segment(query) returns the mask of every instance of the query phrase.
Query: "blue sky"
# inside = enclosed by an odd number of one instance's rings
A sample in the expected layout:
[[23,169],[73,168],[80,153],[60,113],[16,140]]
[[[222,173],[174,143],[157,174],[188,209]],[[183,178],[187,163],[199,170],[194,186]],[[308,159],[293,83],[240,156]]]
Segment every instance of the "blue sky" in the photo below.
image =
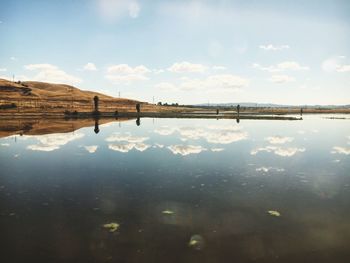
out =
[[154,95],[156,101],[185,103],[222,102],[263,102],[293,104],[350,104],[350,1],[155,1],[128,0],[44,1],[6,1],[0,0],[0,77],[11,78],[14,73],[16,79],[72,84],[83,89],[93,90],[116,96],[128,97],[152,102]]

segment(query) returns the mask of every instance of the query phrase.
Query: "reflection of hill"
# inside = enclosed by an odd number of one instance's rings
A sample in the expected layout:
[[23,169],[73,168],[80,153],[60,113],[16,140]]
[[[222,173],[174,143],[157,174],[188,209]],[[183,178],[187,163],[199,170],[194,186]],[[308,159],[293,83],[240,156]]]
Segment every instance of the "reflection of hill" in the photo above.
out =
[[[66,133],[74,131],[78,129],[86,127],[95,126],[95,119],[72,119],[68,120],[62,119],[14,119],[10,120],[6,119],[2,119],[0,122],[0,138],[18,134],[33,135],[41,135],[55,133]],[[115,119],[110,118],[108,119],[98,119],[99,126],[100,125],[115,121]],[[130,120],[127,118],[119,118],[118,121],[125,121]]]

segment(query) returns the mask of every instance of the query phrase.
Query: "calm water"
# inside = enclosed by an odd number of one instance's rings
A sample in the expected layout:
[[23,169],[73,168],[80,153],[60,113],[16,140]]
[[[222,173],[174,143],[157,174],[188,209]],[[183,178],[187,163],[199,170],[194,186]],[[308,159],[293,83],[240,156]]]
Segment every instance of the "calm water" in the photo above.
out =
[[[114,122],[99,126],[100,132],[96,135],[93,127],[84,128],[70,133],[59,133],[36,136],[12,136],[0,139],[0,162],[1,166],[0,187],[0,262],[184,262],[350,262],[350,120],[335,120],[325,119],[321,116],[306,116],[303,121],[264,121],[244,120],[237,124],[235,120],[171,119],[141,119],[141,125],[137,126],[134,120],[120,123]],[[108,223],[118,223],[120,228],[113,232],[102,226]],[[267,211],[276,211],[281,216],[271,215]]]

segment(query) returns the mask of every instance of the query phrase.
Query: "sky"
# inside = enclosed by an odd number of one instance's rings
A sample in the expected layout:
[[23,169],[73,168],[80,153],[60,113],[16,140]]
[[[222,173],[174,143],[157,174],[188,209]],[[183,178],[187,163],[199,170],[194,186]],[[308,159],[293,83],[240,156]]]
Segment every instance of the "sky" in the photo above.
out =
[[0,0],[0,78],[20,80],[31,80],[70,84],[82,89],[96,91],[117,97],[125,97],[151,102],[163,102],[185,104],[244,102],[291,104],[350,104],[350,1],[342,0],[277,1],[267,0],[237,1],[123,0],[62,0],[58,1],[36,0]]

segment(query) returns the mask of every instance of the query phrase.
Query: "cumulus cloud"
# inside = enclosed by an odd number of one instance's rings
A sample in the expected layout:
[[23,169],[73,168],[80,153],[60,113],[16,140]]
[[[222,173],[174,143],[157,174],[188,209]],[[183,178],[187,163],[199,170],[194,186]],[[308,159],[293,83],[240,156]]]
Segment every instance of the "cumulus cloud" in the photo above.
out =
[[253,68],[255,68],[263,71],[274,72],[280,72],[289,70],[292,71],[305,71],[309,70],[309,67],[300,65],[298,62],[292,61],[285,61],[275,65],[265,66],[259,65],[261,64],[255,63],[253,64]]
[[160,90],[163,91],[176,91],[178,90],[176,86],[176,85],[173,84],[168,82],[163,82],[159,83],[154,86],[155,88]]
[[333,154],[340,154],[349,155],[350,153],[350,147],[346,147],[334,146],[331,152]]
[[93,63],[90,62],[86,64],[83,68],[83,70],[88,71],[97,71],[97,68],[94,63]]
[[110,23],[115,22],[124,17],[137,18],[139,15],[141,8],[141,7],[138,1],[134,0],[97,0],[98,6],[98,10],[101,18],[105,21]]
[[173,154],[179,154],[183,156],[185,156],[191,154],[197,154],[203,151],[205,151],[208,149],[201,147],[203,146],[187,145],[171,145],[167,147]]
[[249,84],[249,80],[236,75],[228,74],[221,74],[215,75],[210,76],[205,79],[188,79],[181,83],[179,88],[182,90],[199,90],[218,91],[222,90],[229,91],[236,91],[248,86]]
[[98,146],[96,145],[92,145],[90,146],[84,146],[85,150],[89,152],[90,153],[95,153],[98,148]]
[[212,66],[212,69],[216,71],[224,70],[228,69],[226,67],[222,66]]
[[218,74],[216,75],[212,75],[207,77],[203,79],[193,78],[182,78],[180,83],[176,85],[176,84],[165,82],[155,85],[155,88],[165,91],[197,91],[204,92],[202,91],[209,92],[236,92],[248,86],[250,82],[248,79],[236,75],[228,74]]
[[324,71],[329,72],[339,72],[341,73],[350,72],[350,65],[343,64],[342,60],[346,58],[345,56],[334,56],[323,61],[321,66]]
[[58,149],[62,146],[70,142],[81,138],[85,135],[81,133],[68,133],[66,134],[50,134],[38,136],[26,136],[29,138],[33,138],[39,141],[39,143],[37,144],[28,145],[27,148],[28,150],[39,151],[47,151],[45,152],[53,151]]
[[117,65],[113,65],[108,67],[107,70],[107,74],[105,77],[109,80],[116,84],[118,84],[122,83],[129,84],[135,81],[137,81],[148,80],[147,73],[151,72],[151,70],[146,67],[142,65],[136,66],[137,67],[132,67],[126,64],[119,64]]
[[260,152],[271,152],[277,155],[285,157],[290,157],[294,155],[299,152],[304,152],[305,150],[305,148],[287,147],[283,147],[269,146],[265,146],[267,147],[262,147],[254,149],[251,151],[251,155],[255,155],[259,153]]
[[294,81],[295,79],[287,75],[272,75],[271,78],[267,79],[271,82],[278,84],[280,84]]
[[291,47],[288,45],[275,45],[269,44],[267,45],[260,45],[259,48],[262,49],[269,51],[278,51],[286,49],[288,49]]
[[270,137],[265,138],[265,140],[272,144],[283,144],[289,142],[291,142],[295,139],[291,137],[274,136],[270,136]]
[[179,63],[174,63],[170,68],[169,66],[168,71],[176,73],[192,73],[196,72],[197,73],[201,73],[207,70],[207,67],[201,64],[196,64],[184,61]]
[[70,75],[56,66],[51,64],[30,64],[24,66],[25,69],[31,71],[35,71],[38,73],[31,79],[33,80],[45,82],[56,83],[60,84],[61,83],[74,85],[75,84],[83,82],[80,78]]

